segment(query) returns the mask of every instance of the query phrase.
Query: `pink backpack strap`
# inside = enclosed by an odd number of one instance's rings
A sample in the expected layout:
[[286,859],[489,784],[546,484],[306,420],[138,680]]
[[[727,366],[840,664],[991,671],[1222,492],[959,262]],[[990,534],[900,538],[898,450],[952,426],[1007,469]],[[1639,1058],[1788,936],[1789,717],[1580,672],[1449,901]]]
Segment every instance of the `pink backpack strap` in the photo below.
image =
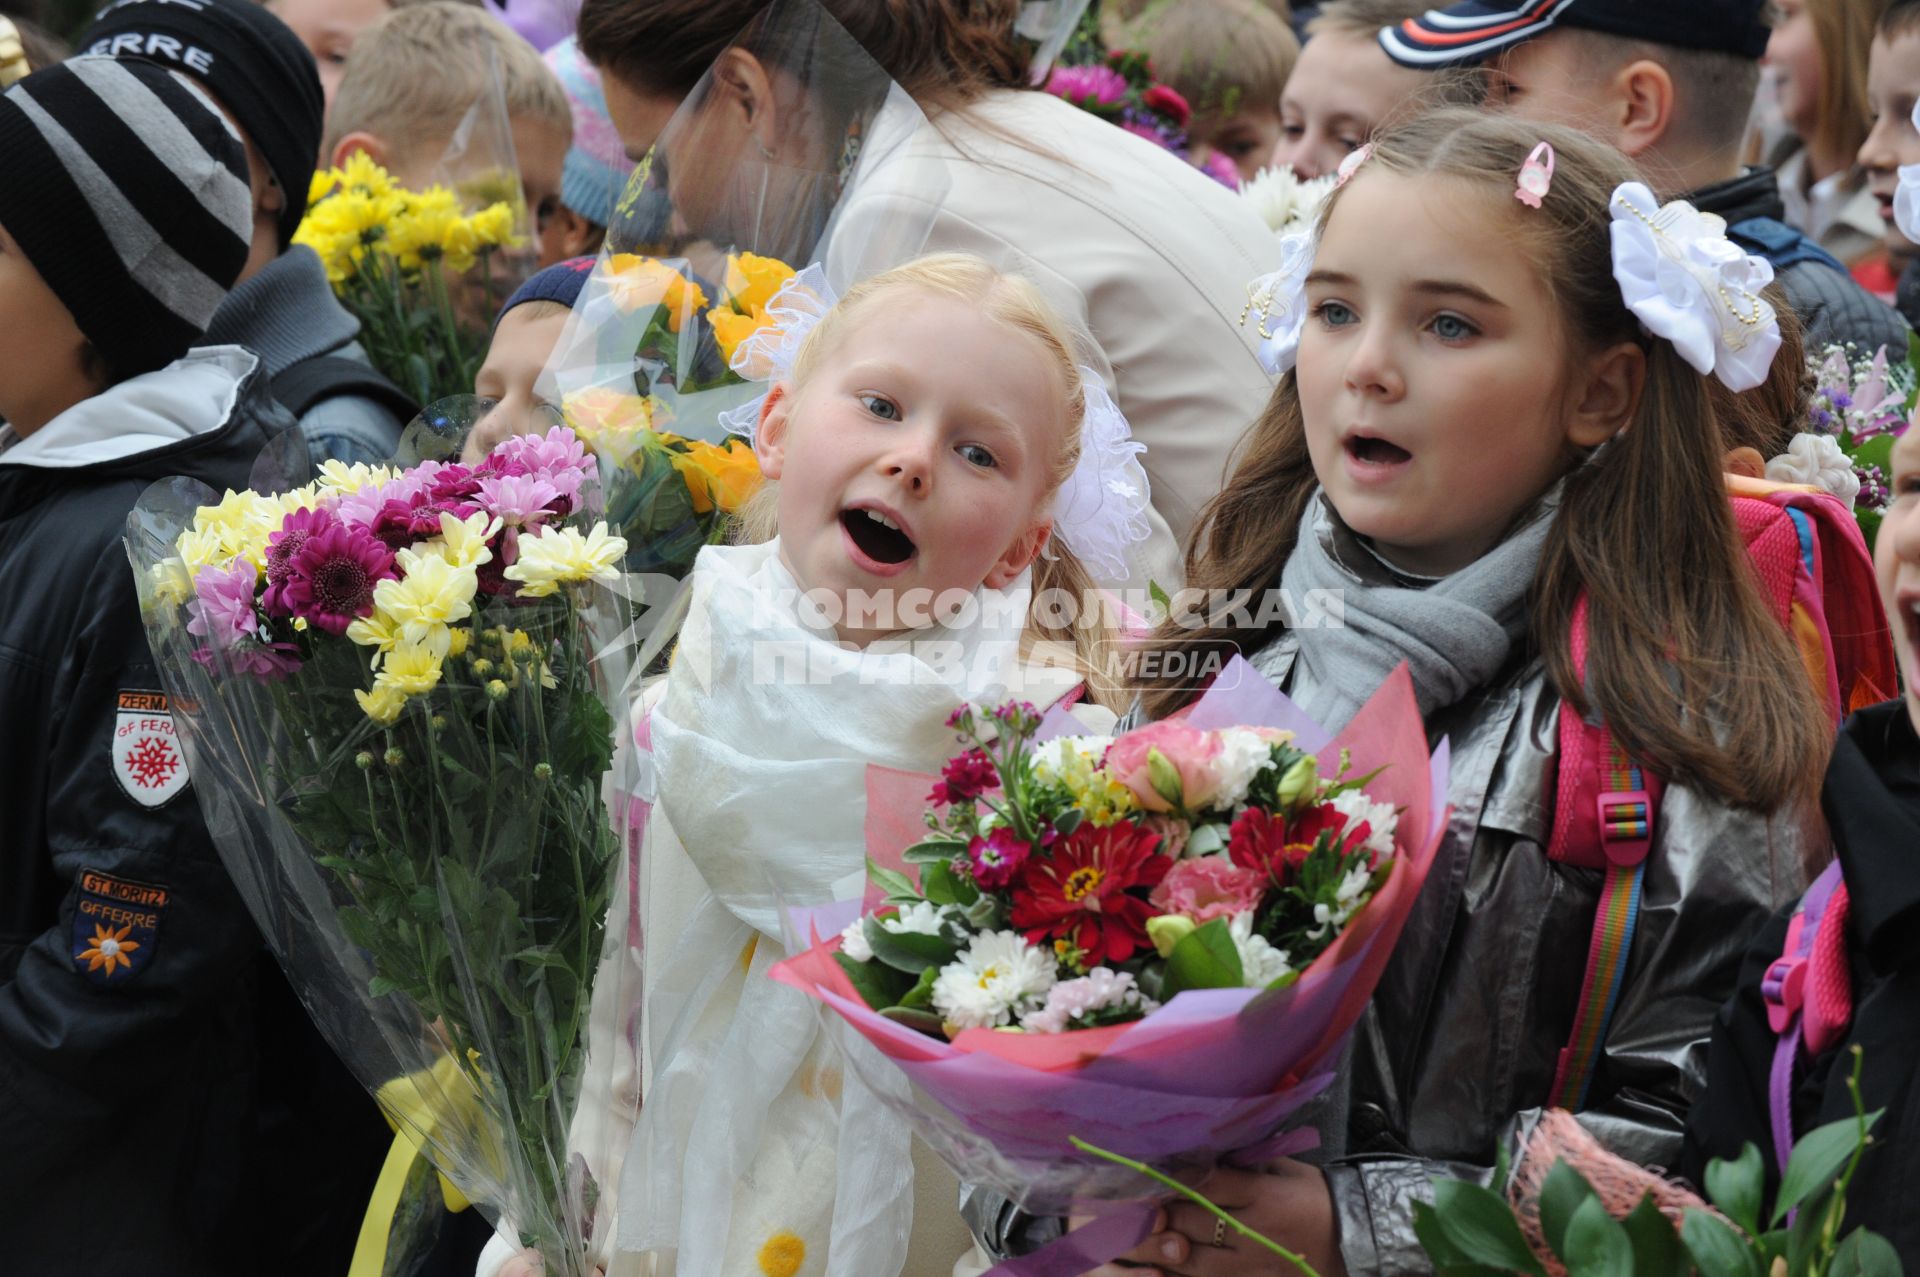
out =
[[1766,971],[1761,988],[1771,1031],[1778,1037],[1769,1080],[1769,1110],[1776,1159],[1783,1174],[1794,1146],[1792,1095],[1803,1043],[1807,1054],[1818,1056],[1838,1044],[1852,1018],[1852,993],[1845,934],[1851,904],[1837,859],[1812,883],[1790,921],[1782,954]]
[[[1646,859],[1650,851],[1662,783],[1629,757],[1602,722],[1587,722],[1563,705],[1558,731],[1559,757],[1554,823],[1547,852],[1551,860],[1604,871],[1604,876],[1573,1028],[1557,1060],[1549,1103],[1573,1112],[1584,1106],[1612,1016],[1622,991],[1640,906]],[[1571,634],[1575,669],[1584,676],[1587,650],[1587,603],[1583,598],[1577,605]]]

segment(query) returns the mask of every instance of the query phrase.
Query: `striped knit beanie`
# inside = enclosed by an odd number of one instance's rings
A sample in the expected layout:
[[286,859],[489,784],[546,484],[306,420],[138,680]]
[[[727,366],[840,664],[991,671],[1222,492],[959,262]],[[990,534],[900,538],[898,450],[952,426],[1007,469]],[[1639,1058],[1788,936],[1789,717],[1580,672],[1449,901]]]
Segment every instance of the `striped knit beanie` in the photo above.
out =
[[0,95],[0,155],[6,158],[7,177],[0,184],[0,223],[67,309],[116,380],[152,371],[180,357],[200,337],[244,267],[250,248],[253,209],[245,151],[231,127],[202,91],[185,78],[151,64],[83,56],[36,71]]
[[103,10],[78,45],[86,53],[145,60],[178,70],[205,87],[253,142],[281,189],[283,201],[278,221],[279,243],[284,250],[303,217],[322,139],[324,102],[314,58],[288,26],[256,0],[121,0]]
[[547,51],[544,58],[562,85],[573,120],[573,138],[563,164],[561,203],[596,226],[610,226],[614,208],[625,189],[635,164],[627,158],[620,138],[610,118],[599,73],[578,51],[575,38],[571,36]]

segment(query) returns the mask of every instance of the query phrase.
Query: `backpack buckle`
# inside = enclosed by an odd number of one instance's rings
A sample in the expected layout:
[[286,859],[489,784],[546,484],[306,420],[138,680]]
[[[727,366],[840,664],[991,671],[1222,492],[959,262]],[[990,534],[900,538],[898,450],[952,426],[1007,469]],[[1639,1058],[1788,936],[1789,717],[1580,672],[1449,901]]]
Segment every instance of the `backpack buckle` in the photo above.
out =
[[1761,984],[1761,992],[1766,1005],[1769,1027],[1775,1035],[1785,1034],[1805,1003],[1807,958],[1803,955],[1782,956],[1769,966]]
[[1643,862],[1649,853],[1652,839],[1652,805],[1648,793],[1643,790],[1611,791],[1600,794],[1596,800],[1596,810],[1602,837],[1602,848],[1609,863],[1618,868],[1631,868]]

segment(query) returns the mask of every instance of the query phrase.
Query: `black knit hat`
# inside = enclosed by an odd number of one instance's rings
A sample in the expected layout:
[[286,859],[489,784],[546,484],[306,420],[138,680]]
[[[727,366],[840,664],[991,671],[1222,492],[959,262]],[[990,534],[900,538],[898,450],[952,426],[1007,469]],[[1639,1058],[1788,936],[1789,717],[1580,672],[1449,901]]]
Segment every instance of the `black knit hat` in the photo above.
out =
[[6,156],[6,179],[0,182],[0,222],[118,379],[150,371],[177,359],[201,336],[243,269],[250,247],[252,206],[244,148],[207,95],[190,81],[155,64],[82,56],[34,72],[0,95],[0,155]]
[[124,0],[103,10],[77,46],[84,53],[149,60],[179,71],[199,81],[229,112],[258,149],[282,191],[284,203],[278,222],[279,247],[286,248],[303,215],[322,137],[324,101],[313,56],[283,22],[254,0]]

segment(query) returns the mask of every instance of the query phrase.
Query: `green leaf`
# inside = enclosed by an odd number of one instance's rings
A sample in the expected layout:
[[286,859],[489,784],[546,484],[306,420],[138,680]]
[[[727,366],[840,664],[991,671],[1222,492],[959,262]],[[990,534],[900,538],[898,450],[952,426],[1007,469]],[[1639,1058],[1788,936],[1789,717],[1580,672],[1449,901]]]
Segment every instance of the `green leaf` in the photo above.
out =
[[1469,1261],[1505,1271],[1542,1277],[1544,1270],[1526,1242],[1510,1206],[1502,1197],[1477,1184],[1451,1180],[1435,1181],[1435,1206],[1450,1238]]
[[1679,1239],[1670,1222],[1648,1195],[1643,1197],[1622,1224],[1631,1244],[1633,1253],[1632,1272],[1639,1277],[1685,1277],[1688,1266],[1684,1263]]
[[882,1015],[917,1031],[930,1035],[945,1038],[944,1023],[940,1016],[928,1011],[900,1006],[882,1009]]
[[887,930],[877,919],[870,916],[864,920],[863,929],[877,960],[916,979],[929,967],[938,968],[952,962],[957,952],[956,946],[940,936],[915,933],[898,933]]
[[909,847],[901,853],[903,861],[908,864],[921,865],[950,862],[955,856],[965,854],[967,843],[957,839],[947,838],[926,839]]
[[[1771,1222],[1776,1225],[1812,1194],[1830,1187],[1859,1144],[1860,1119],[1848,1118],[1818,1128],[1804,1136],[1796,1143],[1781,1183]],[[1885,1112],[1883,1108],[1866,1115],[1865,1124],[1869,1130]]]
[[1568,1225],[1581,1205],[1596,1196],[1588,1181],[1564,1161],[1555,1161],[1540,1190],[1539,1207],[1543,1233],[1549,1247],[1556,1255],[1565,1256],[1563,1242]]
[[899,1003],[907,991],[914,986],[909,977],[880,962],[858,962],[841,952],[836,952],[834,956],[864,1002],[874,1011],[882,1011]]
[[1059,815],[1053,822],[1053,828],[1056,835],[1063,838],[1069,836],[1079,828],[1084,818],[1084,812],[1077,808],[1070,808]]
[[1840,1243],[1828,1272],[1828,1277],[1902,1277],[1903,1269],[1898,1252],[1884,1237],[1864,1229],[1857,1229]]
[[374,976],[369,983],[369,996],[376,998],[402,991],[403,986],[399,982],[384,976]]
[[969,902],[961,899],[958,882],[948,861],[940,860],[923,865],[921,870],[922,888],[928,901],[938,905],[960,905]]
[[931,997],[933,988],[939,976],[939,969],[929,968],[922,972],[917,982],[903,995],[898,999],[898,1005],[904,1008],[915,1009],[925,1009],[932,1006]]
[[869,880],[879,887],[889,897],[905,896],[920,900],[920,893],[911,880],[898,871],[881,866],[869,856],[866,861]]
[[1689,1209],[1685,1214],[1682,1230],[1683,1243],[1702,1277],[1763,1277],[1759,1260],[1739,1234],[1718,1217],[1697,1209]]
[[1244,982],[1245,974],[1226,919],[1214,919],[1185,936],[1172,949],[1166,965],[1166,975],[1162,990],[1162,1000],[1168,1000],[1187,989],[1240,987]]
[[1634,1277],[1634,1255],[1632,1243],[1625,1229],[1611,1217],[1597,1196],[1589,1196],[1575,1212],[1566,1229],[1559,1254],[1566,1264],[1570,1277]]
[[1444,1274],[1454,1272],[1458,1266],[1469,1262],[1447,1232],[1444,1224],[1431,1205],[1422,1201],[1416,1201],[1413,1206],[1415,1235],[1438,1271]]
[[1764,1188],[1764,1177],[1762,1157],[1757,1147],[1749,1141],[1744,1145],[1738,1158],[1732,1161],[1717,1159],[1710,1161],[1705,1173],[1705,1185],[1711,1202],[1751,1236],[1761,1233],[1760,1218]]
[[1149,579],[1148,585],[1149,599],[1164,612],[1170,612],[1172,600],[1165,589],[1156,581]]

